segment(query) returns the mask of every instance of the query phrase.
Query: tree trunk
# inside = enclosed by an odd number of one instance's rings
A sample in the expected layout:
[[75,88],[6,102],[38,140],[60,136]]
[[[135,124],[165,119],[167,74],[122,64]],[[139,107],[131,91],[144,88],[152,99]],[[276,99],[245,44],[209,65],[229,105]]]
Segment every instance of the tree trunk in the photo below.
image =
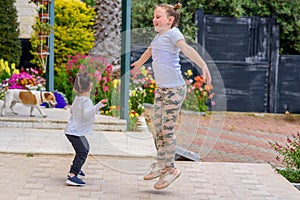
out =
[[115,66],[120,65],[121,51],[121,19],[122,15],[121,8],[121,0],[97,0],[96,5],[97,14],[95,26],[96,31],[95,36],[96,39],[94,49],[93,47],[92,54],[97,55],[104,57],[111,63]]

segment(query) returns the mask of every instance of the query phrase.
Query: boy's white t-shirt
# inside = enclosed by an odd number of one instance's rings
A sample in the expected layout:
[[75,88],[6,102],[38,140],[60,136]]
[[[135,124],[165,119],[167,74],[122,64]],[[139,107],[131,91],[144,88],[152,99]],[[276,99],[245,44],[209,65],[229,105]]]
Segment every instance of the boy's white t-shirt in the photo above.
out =
[[91,99],[87,97],[83,96],[76,96],[73,102],[71,109],[71,116],[69,120],[65,129],[65,134],[77,136],[83,136],[91,133],[92,131],[95,115],[103,105],[103,104],[99,102],[98,104],[94,105]]
[[179,55],[180,49],[176,45],[177,40],[185,40],[183,35],[178,28],[174,27],[161,35],[157,34],[151,43],[152,53],[152,61],[153,59],[152,65],[156,82],[159,87],[164,88],[172,88],[182,86],[186,83],[185,82],[182,75]]

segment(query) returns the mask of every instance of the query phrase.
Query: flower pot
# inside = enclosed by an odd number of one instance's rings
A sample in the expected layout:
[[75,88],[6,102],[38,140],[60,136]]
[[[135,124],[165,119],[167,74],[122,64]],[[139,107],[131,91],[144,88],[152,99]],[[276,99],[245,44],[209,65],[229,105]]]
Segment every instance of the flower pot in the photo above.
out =
[[48,56],[48,52],[44,51],[42,52],[37,52],[38,56],[40,59],[44,59]]
[[39,13],[39,17],[42,22],[47,22],[49,19],[49,14],[47,13]]
[[38,36],[40,39],[41,40],[45,40],[51,35],[45,35],[41,33],[39,33]]
[[49,0],[41,0],[41,3],[45,6],[47,6],[49,2]]
[[38,46],[37,51],[38,56],[40,59],[44,59],[49,55],[48,50],[48,46],[44,44],[40,46]]
[[42,44],[37,47],[37,52],[48,52],[49,48],[46,44]]
[[44,4],[42,5],[47,6],[49,2],[49,0],[32,0],[28,2],[32,2],[36,4]]

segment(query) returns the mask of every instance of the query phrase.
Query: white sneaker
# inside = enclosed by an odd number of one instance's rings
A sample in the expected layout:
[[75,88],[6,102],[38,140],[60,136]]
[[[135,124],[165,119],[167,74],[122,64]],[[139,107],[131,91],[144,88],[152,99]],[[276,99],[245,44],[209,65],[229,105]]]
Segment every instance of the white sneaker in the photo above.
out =
[[156,162],[155,162],[153,163],[152,163],[147,173],[144,177],[144,180],[151,180],[156,178],[160,176],[162,172],[162,170],[160,167],[159,169]]
[[155,183],[154,188],[157,189],[163,189],[167,187],[179,177],[181,173],[181,171],[176,168],[175,168],[170,171],[163,171],[163,172],[160,177],[158,181]]

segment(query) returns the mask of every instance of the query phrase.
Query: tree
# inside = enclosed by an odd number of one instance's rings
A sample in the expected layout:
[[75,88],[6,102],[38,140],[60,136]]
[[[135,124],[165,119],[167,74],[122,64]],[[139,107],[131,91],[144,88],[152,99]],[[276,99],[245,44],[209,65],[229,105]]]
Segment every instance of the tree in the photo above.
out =
[[17,11],[15,5],[15,0],[1,0],[0,3],[0,59],[2,58],[10,63],[14,63],[18,66],[20,62],[20,57],[22,52],[21,43],[21,42],[18,37],[19,37],[19,24],[17,20]]
[[107,58],[108,62],[115,65],[120,64],[121,46],[121,17],[122,13],[121,6],[121,0],[113,0],[115,1],[107,0],[97,0],[95,8],[96,8],[97,12],[96,22],[95,27],[96,33],[95,35],[96,39],[94,48],[92,52],[94,54]]
[[[245,16],[257,16],[266,17],[277,16],[277,22],[280,26],[280,37],[281,53],[286,54],[300,54],[300,0],[181,0],[183,7],[180,11],[181,15],[179,26],[185,36],[191,39],[195,38],[195,30],[196,30],[194,17],[196,9],[203,8],[205,14],[210,14],[222,16],[240,17]],[[162,3],[175,4],[178,0],[150,0],[146,1],[142,0],[132,0],[132,29],[139,28],[152,27],[153,10],[155,5]]]
[[94,7],[96,3],[97,0],[83,0],[83,2],[84,2],[88,5],[92,7]]

